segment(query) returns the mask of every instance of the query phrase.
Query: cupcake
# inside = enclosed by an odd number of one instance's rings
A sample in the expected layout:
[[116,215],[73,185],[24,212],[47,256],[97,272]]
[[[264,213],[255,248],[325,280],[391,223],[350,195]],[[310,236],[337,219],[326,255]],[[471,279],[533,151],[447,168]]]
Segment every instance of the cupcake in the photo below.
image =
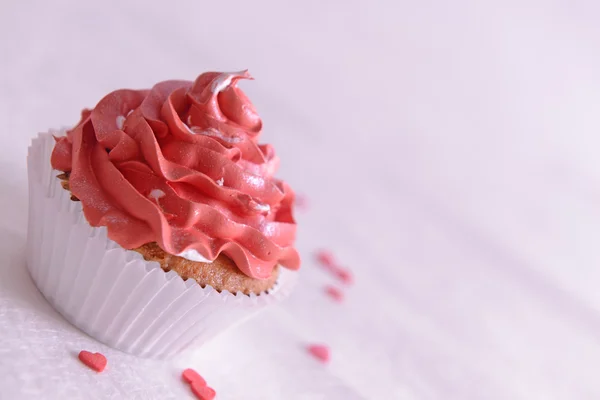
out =
[[28,236],[28,268],[38,288],[53,306],[73,324],[91,336],[122,351],[146,357],[169,357],[193,342],[199,344],[265,306],[279,301],[289,294],[300,260],[294,245],[296,226],[293,216],[294,193],[286,183],[273,177],[280,161],[271,145],[258,143],[263,123],[248,98],[237,86],[240,79],[252,79],[246,71],[234,73],[207,72],[193,81],[164,81],[147,90],[118,90],[106,95],[92,110],[83,110],[80,122],[71,130],[41,134],[33,140],[28,157],[30,200]]

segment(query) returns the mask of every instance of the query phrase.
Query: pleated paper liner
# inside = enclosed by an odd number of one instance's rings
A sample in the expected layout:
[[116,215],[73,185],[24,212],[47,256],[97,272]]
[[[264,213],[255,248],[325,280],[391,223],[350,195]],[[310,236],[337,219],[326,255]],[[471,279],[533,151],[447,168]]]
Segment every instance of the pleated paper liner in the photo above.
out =
[[89,226],[83,214],[81,203],[70,199],[70,193],[61,187],[57,172],[50,167],[50,157],[54,142],[52,134],[61,136],[62,132],[43,133],[33,140],[28,156],[29,192],[29,214],[27,256],[27,265],[34,282],[45,297],[68,321],[97,340],[125,352],[144,357],[163,358],[176,354],[190,344],[200,345],[232,325],[245,319],[264,307],[282,300],[292,291],[296,273],[281,267],[277,285],[266,293],[248,296],[241,293],[219,292],[209,286],[203,288],[192,279],[185,281],[174,271],[164,272],[158,263],[145,261],[139,253],[124,249],[108,238],[106,228]]

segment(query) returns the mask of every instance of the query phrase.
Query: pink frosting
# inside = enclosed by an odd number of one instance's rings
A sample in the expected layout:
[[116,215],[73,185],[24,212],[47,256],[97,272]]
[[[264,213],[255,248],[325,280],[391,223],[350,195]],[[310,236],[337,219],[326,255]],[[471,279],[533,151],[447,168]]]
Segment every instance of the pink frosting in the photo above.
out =
[[300,259],[294,245],[296,226],[292,213],[294,193],[286,183],[273,177],[280,161],[271,146],[258,144],[262,123],[253,106],[237,85],[238,79],[252,79],[246,71],[236,73],[207,72],[201,75],[194,81],[167,81],[159,83],[150,90],[117,90],[104,97],[93,110],[83,110],[80,123],[63,137],[58,138],[50,161],[54,169],[70,172],[70,190],[82,203],[85,216],[92,226],[106,226],[110,238],[125,248],[132,249],[149,242],[156,242],[168,253],[179,254],[187,250],[195,250],[206,259],[213,260],[222,252],[233,260],[242,272],[251,277],[260,279],[269,278],[275,265],[280,264],[291,269],[299,269]]

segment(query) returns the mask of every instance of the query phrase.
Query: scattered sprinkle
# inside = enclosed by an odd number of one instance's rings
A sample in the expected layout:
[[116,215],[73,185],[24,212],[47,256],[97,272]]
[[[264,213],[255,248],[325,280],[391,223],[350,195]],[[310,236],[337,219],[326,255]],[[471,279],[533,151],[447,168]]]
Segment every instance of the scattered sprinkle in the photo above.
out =
[[333,254],[330,251],[326,250],[320,250],[316,253],[316,257],[318,261],[322,264],[326,266],[335,266],[336,264]]
[[307,349],[312,355],[320,361],[324,363],[328,362],[330,358],[330,351],[328,347],[324,345],[310,345]]
[[205,385],[202,385],[198,382],[192,382],[191,385],[191,389],[198,399],[203,400],[212,400],[215,398],[216,394],[215,390]]
[[204,378],[195,371],[194,369],[189,368],[184,370],[182,374],[182,378],[185,382],[190,384],[195,382],[199,385],[202,386],[206,386],[206,382]]
[[319,250],[316,254],[316,258],[321,265],[338,279],[342,282],[349,285],[353,283],[353,276],[350,270],[340,266],[335,259],[332,253],[326,250]]
[[211,400],[215,398],[216,394],[215,390],[207,386],[205,379],[201,376],[194,370],[190,368],[184,370],[182,374],[182,378],[186,383],[190,384],[192,391],[198,399],[203,400]]
[[329,285],[325,287],[325,291],[327,295],[337,302],[343,302],[344,298],[344,295],[342,291],[334,286]]
[[118,128],[119,129],[123,129],[124,124],[126,117],[120,115],[116,117],[116,124]]
[[348,285],[352,284],[353,282],[353,276],[351,272],[347,269],[338,266],[336,267],[335,267],[333,272],[339,280]]
[[105,368],[107,364],[107,360],[105,356],[100,353],[93,353],[84,350],[79,353],[78,357],[80,361],[90,368],[98,372],[102,372]]
[[220,186],[223,186],[224,184],[224,177],[221,178],[217,180],[216,179],[216,183]]

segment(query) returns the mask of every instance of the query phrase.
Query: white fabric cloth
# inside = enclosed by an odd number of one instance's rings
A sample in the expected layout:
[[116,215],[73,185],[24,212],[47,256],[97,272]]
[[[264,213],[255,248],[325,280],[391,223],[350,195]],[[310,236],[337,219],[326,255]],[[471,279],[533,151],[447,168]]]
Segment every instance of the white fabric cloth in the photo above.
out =
[[[123,2],[115,1],[3,2],[0,13],[0,150],[0,399],[171,399],[194,398],[178,377],[183,368],[195,367],[223,399],[600,399],[597,372],[600,366],[600,245],[600,119],[600,33],[598,4],[591,1],[510,0],[493,5],[474,0],[451,2],[234,2]],[[298,215],[300,227],[298,245],[304,259],[299,285],[289,300],[200,348],[168,362],[141,360],[107,348],[74,329],[53,310],[35,288],[24,267],[27,214],[26,152],[30,140],[40,131],[76,123],[82,107],[92,107],[106,92],[123,87],[143,88],[166,78],[192,79],[205,70],[237,70],[248,67],[257,81],[242,84],[264,119],[264,140],[274,144],[283,162],[279,175],[310,200],[310,211]],[[346,301],[338,305],[323,295],[323,286],[335,281],[316,266],[311,252],[326,247],[354,272],[356,284],[345,290]],[[75,357],[81,349],[104,352],[110,364],[100,376],[82,366]],[[304,345],[315,342],[331,345],[332,362],[326,367],[307,356]]]

